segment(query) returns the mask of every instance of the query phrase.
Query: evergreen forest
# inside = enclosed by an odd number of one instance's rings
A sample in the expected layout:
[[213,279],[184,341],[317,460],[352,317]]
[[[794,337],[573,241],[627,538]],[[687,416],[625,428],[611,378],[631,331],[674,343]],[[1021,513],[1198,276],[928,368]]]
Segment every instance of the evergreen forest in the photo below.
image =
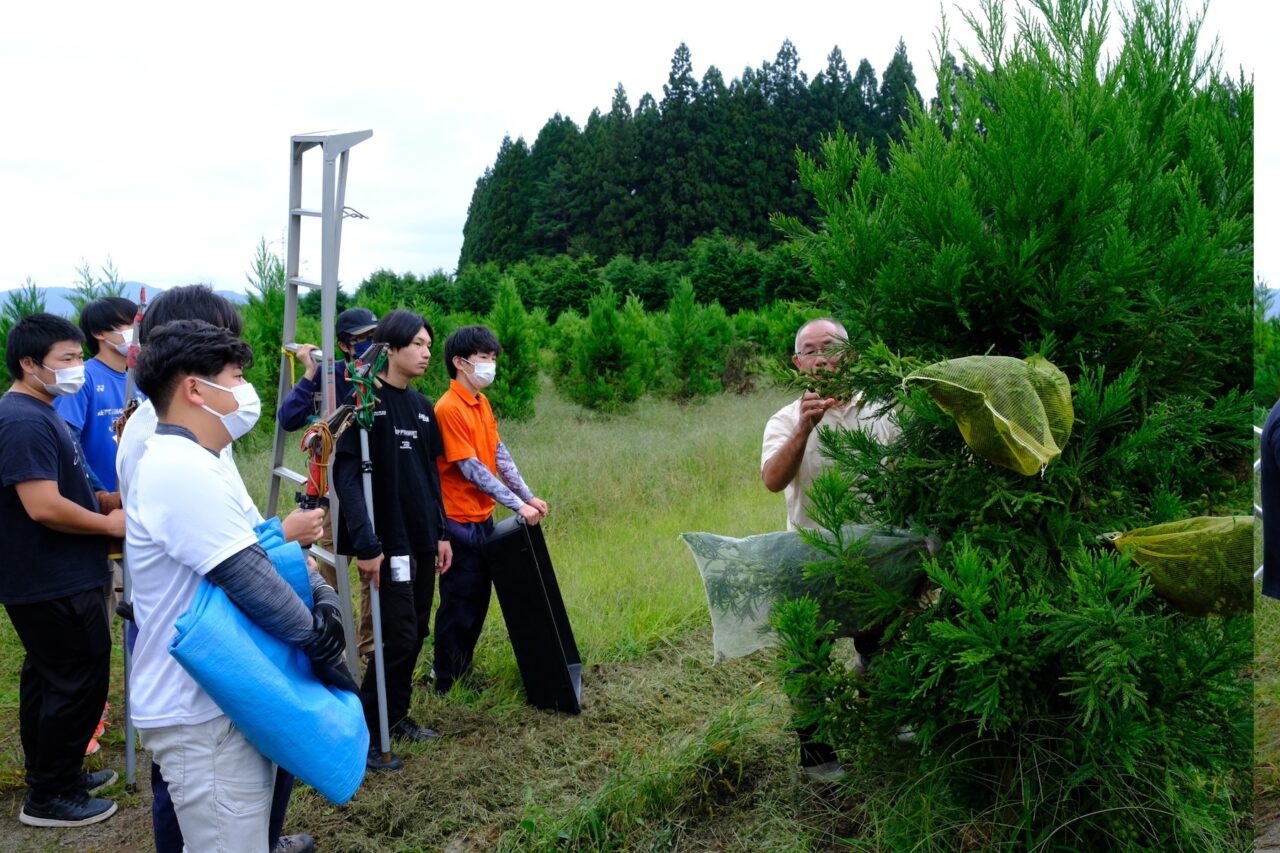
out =
[[621,255],[647,260],[678,259],[695,239],[718,231],[765,248],[780,239],[769,223],[770,214],[808,215],[815,212],[812,199],[796,181],[796,151],[817,152],[820,139],[840,128],[886,155],[890,142],[901,138],[912,100],[920,98],[905,44],[899,42],[881,77],[866,58],[852,72],[838,45],[831,50],[824,69],[808,80],[794,44],[784,40],[774,60],[728,81],[713,64],[698,79],[688,45],[678,45],[660,101],[645,92],[633,110],[623,85],[618,83],[607,111],[594,110],[583,127],[559,113],[548,120],[530,146],[523,138],[504,138],[492,166],[478,179],[468,212],[458,269],[493,261],[503,266],[538,256],[568,254],[606,259]]

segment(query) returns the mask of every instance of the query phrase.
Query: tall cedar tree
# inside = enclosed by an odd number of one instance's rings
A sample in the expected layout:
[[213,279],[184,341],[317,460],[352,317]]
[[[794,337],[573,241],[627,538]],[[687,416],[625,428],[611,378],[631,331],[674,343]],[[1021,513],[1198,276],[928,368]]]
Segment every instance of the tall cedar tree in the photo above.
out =
[[[1168,850],[1246,849],[1251,809],[1251,617],[1192,618],[1155,598],[1141,569],[1099,542],[1099,534],[1200,515],[1249,515],[1251,501],[1249,328],[1253,248],[1253,83],[1220,79],[1216,60],[1196,57],[1200,22],[1175,3],[1140,0],[1123,14],[1123,46],[1113,60],[1104,59],[1105,5],[1079,0],[1036,0],[1009,40],[999,3],[984,3],[985,20],[970,20],[982,54],[963,56],[973,78],[955,77],[953,62],[940,68],[939,115],[955,115],[952,129],[911,105],[901,141],[887,151],[887,168],[841,133],[823,143],[822,160],[800,157],[802,181],[822,210],[815,227],[779,217],[836,304],[860,355],[840,381],[898,405],[903,437],[887,448],[858,433],[826,437],[837,467],[814,486],[815,516],[830,530],[854,520],[930,533],[943,543],[925,569],[936,597],[902,599],[881,610],[889,625],[884,643],[865,678],[831,662],[827,604],[802,599],[777,611],[793,693],[827,697],[802,714],[877,781],[853,824],[876,827],[875,849]],[[902,378],[915,364],[984,353],[1020,357],[1040,352],[1072,379],[1076,425],[1063,453],[1038,476],[1023,477],[973,456],[953,423],[923,392],[903,390]],[[846,543],[812,571],[843,591],[865,589],[870,580],[855,544]],[[888,85],[881,87],[880,114],[894,111]]]

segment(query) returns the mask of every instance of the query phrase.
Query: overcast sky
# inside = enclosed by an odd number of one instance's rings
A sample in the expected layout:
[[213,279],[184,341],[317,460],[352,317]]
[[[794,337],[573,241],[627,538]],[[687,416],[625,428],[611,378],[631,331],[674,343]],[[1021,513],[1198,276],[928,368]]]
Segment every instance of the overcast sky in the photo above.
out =
[[[287,208],[289,136],[322,129],[373,129],[374,137],[353,149],[346,201],[370,218],[344,225],[340,277],[349,288],[380,267],[420,273],[455,269],[474,181],[493,160],[504,133],[531,141],[556,111],[583,125],[592,108],[607,110],[615,85],[624,84],[633,107],[646,90],[659,99],[676,45],[687,42],[698,78],[714,63],[728,80],[775,57],[782,40],[790,37],[810,78],[823,68],[832,45],[839,45],[852,71],[863,57],[881,74],[901,37],[926,99],[932,93],[935,35],[945,8],[955,44],[974,44],[956,8],[977,8],[975,0],[849,0],[796,3],[715,0],[440,4],[299,2],[125,3],[9,3],[0,37],[0,290],[20,285],[27,276],[45,286],[69,285],[82,258],[97,266],[111,256],[123,277],[167,287],[201,280],[223,289],[243,290],[256,243],[263,236],[282,254]],[[1261,48],[1267,33],[1251,0],[1213,0],[1206,21],[1206,32],[1220,37],[1228,67],[1257,76],[1257,231],[1261,234],[1277,225],[1274,188],[1280,177],[1276,124],[1276,51]],[[1259,241],[1257,273],[1280,285],[1277,241]],[[310,234],[303,251],[305,272],[319,277],[319,234]],[[308,203],[318,205],[319,158],[307,162]]]

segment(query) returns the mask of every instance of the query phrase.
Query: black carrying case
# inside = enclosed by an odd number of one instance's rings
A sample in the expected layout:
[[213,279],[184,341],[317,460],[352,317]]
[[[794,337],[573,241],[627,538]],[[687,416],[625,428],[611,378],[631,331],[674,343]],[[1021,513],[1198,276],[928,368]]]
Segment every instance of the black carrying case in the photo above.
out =
[[513,515],[498,523],[482,549],[489,568],[529,703],[537,708],[577,714],[581,711],[581,661],[540,525],[529,526]]

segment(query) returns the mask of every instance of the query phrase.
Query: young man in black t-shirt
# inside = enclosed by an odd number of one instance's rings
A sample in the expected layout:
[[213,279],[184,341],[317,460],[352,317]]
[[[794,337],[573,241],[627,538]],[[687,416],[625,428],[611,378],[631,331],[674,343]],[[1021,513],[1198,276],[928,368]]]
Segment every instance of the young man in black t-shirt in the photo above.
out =
[[[359,570],[380,592],[388,719],[393,738],[416,742],[435,738],[436,732],[420,726],[409,717],[413,669],[428,633],[436,573],[448,571],[452,558],[441,497],[436,460],[444,451],[431,401],[409,384],[424,373],[429,363],[432,332],[424,317],[401,309],[387,314],[375,328],[374,341],[389,344],[389,356],[377,395],[373,426],[368,437],[376,530],[370,525],[363,491],[359,429],[353,425],[339,438],[334,461],[334,480],[341,507],[337,552],[356,555]],[[368,667],[360,690],[370,733],[371,758],[380,751],[376,667]]]
[[0,530],[5,531],[6,556],[0,563],[0,598],[26,652],[20,686],[20,728],[28,790],[19,820],[31,826],[80,826],[104,820],[116,812],[116,803],[90,795],[118,778],[112,770],[82,773],[82,760],[107,698],[111,639],[103,589],[110,576],[107,559],[107,537],[124,537],[124,514],[119,508],[102,515],[86,474],[86,464],[67,425],[52,407],[53,398],[77,393],[84,381],[82,332],[64,318],[37,312],[17,322],[8,335],[5,357],[14,385],[0,400]]

